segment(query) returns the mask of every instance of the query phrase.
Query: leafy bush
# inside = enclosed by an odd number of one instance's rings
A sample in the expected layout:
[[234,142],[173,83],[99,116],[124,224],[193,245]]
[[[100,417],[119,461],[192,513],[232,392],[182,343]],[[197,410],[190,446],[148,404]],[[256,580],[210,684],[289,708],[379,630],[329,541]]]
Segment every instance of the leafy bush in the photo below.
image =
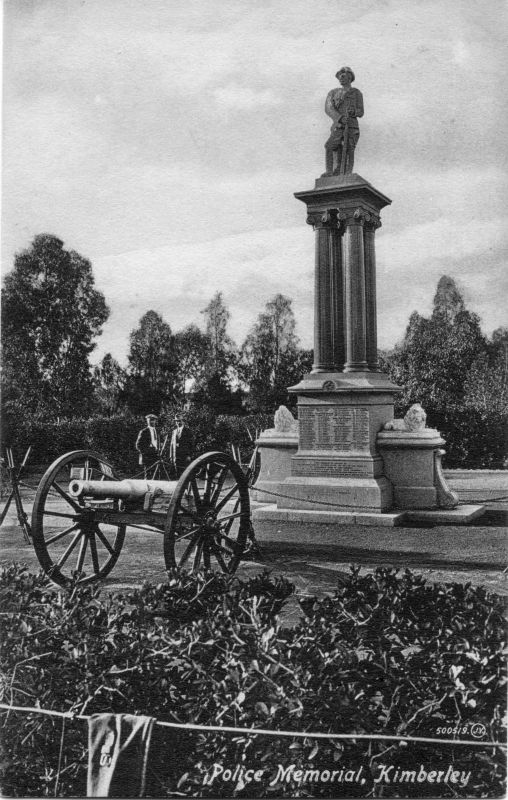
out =
[[130,475],[136,474],[139,470],[138,461],[138,454],[135,448],[135,444],[139,430],[146,425],[146,420],[128,415],[100,416],[93,417],[85,422],[85,433],[86,447],[107,457],[116,469]]
[[[117,471],[130,475],[136,474],[139,470],[135,444],[138,432],[146,423],[144,418],[125,414],[109,416],[95,416],[88,419],[65,419],[55,422],[46,422],[35,419],[29,420],[10,429],[8,436],[4,430],[4,440],[13,447],[19,458],[23,455],[28,446],[33,445],[29,463],[48,466],[59,456],[76,449],[90,449],[108,458]],[[233,444],[240,449],[242,460],[247,463],[253,450],[253,440],[257,432],[273,425],[273,416],[264,414],[245,416],[216,415],[208,408],[194,407],[185,414],[194,435],[194,450],[196,456],[208,451],[217,449],[231,452],[229,445]],[[174,426],[175,411],[169,411],[160,417],[160,430],[163,438],[169,436]]]
[[[230,445],[239,448],[243,463],[248,461],[253,449],[253,441],[258,433],[265,429],[273,426],[273,415],[263,414],[255,414],[247,416],[223,415],[214,415],[209,409],[195,406],[186,412],[186,420],[194,435],[195,450],[197,455],[215,449],[231,452]],[[169,420],[171,429],[173,420]]]
[[60,455],[75,449],[82,448],[85,441],[84,429],[85,421],[78,418],[53,422],[48,422],[34,417],[22,420],[6,433],[6,443],[11,444],[20,458],[31,444],[32,448],[29,464],[38,463],[48,465]]
[[[437,737],[439,727],[482,723],[488,739],[502,740],[505,701],[504,624],[502,603],[483,589],[458,584],[448,587],[429,585],[419,576],[382,569],[362,577],[356,569],[332,598],[301,600],[305,618],[293,628],[282,628],[277,616],[293,587],[286,580],[263,574],[244,582],[227,575],[171,573],[167,584],[102,598],[98,589],[86,588],[69,596],[46,588],[44,578],[29,575],[25,569],[12,565],[0,575],[0,593],[6,618],[1,666],[5,686],[3,702],[88,714],[102,712],[145,714],[173,722],[317,732],[394,734]],[[382,763],[403,769],[454,770],[470,772],[467,788],[442,784],[439,796],[496,797],[503,795],[504,757],[498,749],[359,740],[336,741],[178,731],[157,727],[150,750],[147,790],[149,796],[254,797],[356,796],[387,797],[436,796],[436,785],[423,783],[387,784],[374,782]],[[3,793],[14,796],[80,795],[84,792],[86,765],[86,722],[66,721],[63,753],[58,771],[62,720],[12,712],[3,718]],[[319,770],[362,769],[365,783],[274,781],[278,764]],[[260,783],[204,781],[216,764],[230,767],[239,764],[264,771]]]
[[12,446],[20,458],[31,444],[30,465],[36,464],[48,466],[59,456],[76,449],[91,449],[103,454],[121,467],[134,467],[137,462],[134,446],[141,421],[131,416],[117,415],[109,417],[96,416],[89,419],[72,418],[49,422],[35,418],[24,420],[7,432],[6,442]]

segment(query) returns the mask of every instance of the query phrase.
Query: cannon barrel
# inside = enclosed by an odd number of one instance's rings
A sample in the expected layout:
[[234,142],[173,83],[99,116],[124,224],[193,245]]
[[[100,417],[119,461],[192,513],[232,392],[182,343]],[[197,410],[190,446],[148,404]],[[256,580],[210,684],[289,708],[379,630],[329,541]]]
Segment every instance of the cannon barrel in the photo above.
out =
[[178,481],[166,481],[127,479],[119,481],[93,480],[72,479],[69,485],[69,494],[73,497],[89,497],[97,499],[115,498],[132,501],[144,498],[147,494],[172,496]]

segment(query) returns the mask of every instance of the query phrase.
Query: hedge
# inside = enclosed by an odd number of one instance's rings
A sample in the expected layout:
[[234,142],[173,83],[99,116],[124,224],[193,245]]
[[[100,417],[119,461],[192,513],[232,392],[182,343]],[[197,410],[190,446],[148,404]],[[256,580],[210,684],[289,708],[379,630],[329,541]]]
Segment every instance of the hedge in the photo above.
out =
[[[101,712],[146,714],[167,721],[277,730],[438,737],[440,729],[456,727],[469,740],[473,724],[485,726],[484,740],[505,741],[505,625],[502,602],[481,587],[428,585],[421,576],[382,567],[364,577],[354,568],[347,581],[330,598],[300,600],[304,618],[293,629],[281,626],[278,615],[293,588],[289,582],[263,573],[246,581],[220,574],[169,573],[168,583],[110,597],[101,595],[98,588],[84,588],[70,595],[47,589],[43,576],[33,576],[15,564],[0,574],[0,593],[4,610],[4,644],[0,661],[4,702],[88,714]],[[467,785],[441,784],[439,797],[501,797],[505,786],[505,756],[499,749],[351,739],[340,741],[173,731],[157,727],[150,752],[147,780],[147,796],[232,797],[410,797],[437,796],[435,783],[376,783],[382,764],[396,770],[457,771],[469,775]],[[3,711],[2,787],[8,796],[83,796],[86,779],[86,721],[67,721],[59,774],[58,767],[62,725],[59,719]],[[300,783],[297,779],[277,780],[277,765],[299,769],[361,771],[364,783]],[[209,781],[215,765],[230,767],[239,764],[262,771],[260,783]]]
[[[19,459],[31,444],[30,464],[48,466],[59,456],[75,449],[90,449],[107,457],[119,472],[129,475],[137,473],[139,469],[135,443],[139,430],[146,425],[144,418],[127,415],[95,416],[89,419],[63,419],[56,422],[47,422],[31,419],[12,427],[9,432],[4,432],[4,441],[13,447]],[[244,461],[248,461],[251,453],[256,432],[273,425],[273,417],[265,414],[246,416],[215,416],[210,410],[195,408],[187,412],[188,423],[193,431],[196,456],[213,449],[230,451],[231,443],[239,448]],[[174,410],[160,417],[160,431],[163,439],[170,436],[174,425]]]

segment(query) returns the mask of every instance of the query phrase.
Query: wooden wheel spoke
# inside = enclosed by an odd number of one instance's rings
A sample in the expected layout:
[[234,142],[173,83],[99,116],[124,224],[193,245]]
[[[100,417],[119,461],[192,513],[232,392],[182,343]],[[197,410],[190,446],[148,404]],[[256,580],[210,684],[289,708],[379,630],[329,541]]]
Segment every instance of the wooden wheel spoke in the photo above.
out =
[[203,552],[203,561],[204,567],[206,570],[210,570],[211,563],[210,560],[210,548],[205,546]]
[[189,508],[182,505],[183,498],[182,497],[178,506],[178,515],[184,515],[189,517],[197,523],[201,523],[201,518],[198,513]]
[[218,513],[225,506],[238,490],[238,486],[235,484],[226,494],[221,500],[215,507],[215,511]]
[[83,570],[83,566],[87,548],[88,542],[88,536],[85,534],[83,534],[78,555],[78,559],[76,565],[76,572],[80,574]]
[[222,545],[216,540],[214,542],[214,547],[218,550],[223,553],[227,556],[230,557],[235,553],[235,549],[237,549],[237,547],[236,543],[231,542],[231,546],[230,549],[227,548]]
[[56,534],[45,540],[46,545],[52,544],[70,533],[78,528],[80,524],[76,523],[75,524]]
[[228,471],[229,471],[228,466],[224,466],[223,468],[217,477],[217,482],[210,499],[211,505],[212,503],[213,507],[218,500],[224,484]]
[[0,524],[2,524],[6,516],[11,503],[14,496],[14,491],[13,493],[12,491],[7,500],[0,516]]
[[165,477],[165,479],[169,481],[171,480],[170,475],[166,466],[164,462],[161,462],[160,470],[164,473]]
[[193,475],[190,480],[190,486],[192,490],[194,501],[198,510],[202,507],[202,499],[199,492],[199,488],[198,488],[196,479]]
[[[216,480],[223,468],[222,464],[218,462],[209,462],[206,464],[205,475],[205,482],[203,496],[206,503],[210,503],[212,492],[214,488]],[[217,468],[219,468],[219,472],[217,472]]]
[[90,549],[91,555],[94,572],[97,576],[100,572],[100,569],[98,557],[97,546],[94,532],[91,532],[89,537]]
[[203,497],[204,501],[208,503],[209,501],[211,489],[212,481],[211,474],[211,463],[207,463],[205,470],[204,482]]
[[215,535],[219,538],[226,541],[229,545],[233,551],[237,551],[239,546],[237,541],[231,538],[230,537],[227,533],[220,531]]
[[218,545],[214,541],[211,546],[216,559],[220,566],[223,571],[227,573],[229,569],[224,560],[221,553]]
[[77,504],[59,485],[56,481],[53,481],[51,485],[57,492],[74,510],[78,512],[82,512],[82,507]]
[[201,530],[201,525],[193,528],[180,535],[175,536],[175,542],[179,542],[189,537],[194,535],[199,531]]
[[221,518],[221,522],[223,519],[227,520],[224,528],[225,534],[229,534],[232,528],[235,519],[245,517],[244,511],[230,515],[228,519],[227,517]]
[[243,511],[237,511],[239,512],[229,514],[221,517],[217,521],[222,524],[223,522],[232,521],[245,515]]
[[94,528],[94,532],[98,537],[104,546],[109,552],[112,556],[114,553],[114,551],[106,537],[97,525]]
[[197,543],[193,561],[193,569],[194,571],[198,569],[200,563],[204,545],[204,541],[203,537],[200,537]]
[[74,538],[56,564],[56,567],[59,569],[63,566],[71,554],[77,544],[79,540],[83,535],[82,531],[79,531]]
[[187,560],[191,552],[199,537],[200,531],[199,529],[194,536],[190,541],[187,546],[180,560],[180,566],[182,566]]

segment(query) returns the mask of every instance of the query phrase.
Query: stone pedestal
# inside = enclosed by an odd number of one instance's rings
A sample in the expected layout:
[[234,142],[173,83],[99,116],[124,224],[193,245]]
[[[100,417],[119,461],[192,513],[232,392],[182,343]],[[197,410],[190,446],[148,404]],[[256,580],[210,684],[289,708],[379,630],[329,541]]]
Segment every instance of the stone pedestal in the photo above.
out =
[[285,496],[277,500],[277,507],[322,510],[380,512],[392,507],[391,485],[383,473],[383,462],[376,449],[376,438],[383,425],[393,418],[394,387],[385,375],[374,373],[362,375],[346,373],[324,374],[308,376],[296,387],[289,390],[298,392],[299,442],[298,452],[291,458],[291,473],[280,486],[280,493]]
[[276,503],[280,489],[280,485],[291,472],[291,459],[298,449],[298,433],[288,434],[273,434],[269,431],[264,431],[256,441],[260,457],[260,471],[253,490],[251,496],[254,501],[266,503]]
[[376,448],[376,435],[393,416],[394,393],[400,390],[386,376],[377,370],[377,338],[375,268],[375,231],[380,225],[379,212],[391,201],[357,174],[318,178],[313,190],[297,193],[296,197],[307,205],[307,222],[314,227],[316,237],[314,363],[311,373],[289,391],[297,394],[300,435],[298,451],[291,460],[291,473],[281,485],[277,506],[282,509],[312,509],[316,511],[350,511],[381,512],[391,508],[393,499],[390,482],[383,473],[383,462]]
[[442,447],[445,443],[436,429],[425,428],[417,431],[403,430],[380,431],[377,438],[377,445],[384,461],[384,473],[393,486],[394,505],[398,509],[422,509],[455,508],[458,503],[458,496],[450,490],[446,483],[441,466]]

